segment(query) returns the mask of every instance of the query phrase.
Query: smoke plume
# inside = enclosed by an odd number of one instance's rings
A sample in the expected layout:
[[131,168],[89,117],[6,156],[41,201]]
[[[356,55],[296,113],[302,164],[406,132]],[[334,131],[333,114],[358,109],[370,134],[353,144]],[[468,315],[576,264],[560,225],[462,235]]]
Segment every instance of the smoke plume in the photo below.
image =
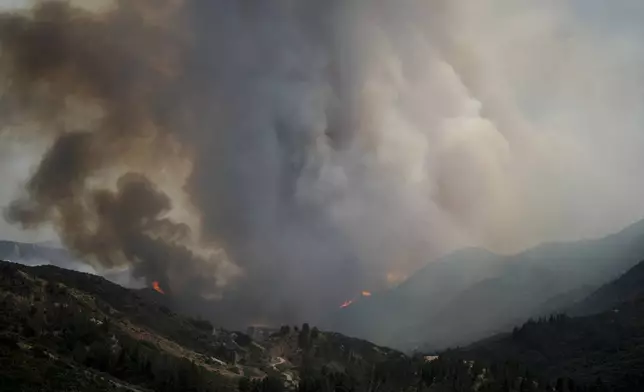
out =
[[[615,96],[633,95],[628,105],[644,98],[622,81],[636,74],[636,67],[624,69],[629,51],[595,60],[591,49],[606,44],[589,33],[570,8],[553,3],[535,5],[531,2],[418,0],[361,2],[301,0],[114,0],[83,8],[78,2],[38,1],[29,9],[7,11],[0,16],[1,132],[24,144],[46,141],[48,147],[23,192],[6,210],[7,220],[31,228],[52,224],[65,245],[96,267],[130,266],[134,274],[167,290],[217,298],[242,321],[301,321],[340,304],[364,290],[376,291],[392,284],[436,256],[462,245],[479,245],[498,250],[515,250],[541,241],[579,235],[595,235],[624,223],[643,208],[641,194],[626,195],[623,189],[635,179],[639,160],[628,161],[617,151],[642,141],[633,128],[621,127],[612,151],[597,149],[597,134],[628,108],[602,105]],[[594,96],[578,92],[587,82],[580,68],[596,77]],[[621,69],[620,80],[607,77]]]

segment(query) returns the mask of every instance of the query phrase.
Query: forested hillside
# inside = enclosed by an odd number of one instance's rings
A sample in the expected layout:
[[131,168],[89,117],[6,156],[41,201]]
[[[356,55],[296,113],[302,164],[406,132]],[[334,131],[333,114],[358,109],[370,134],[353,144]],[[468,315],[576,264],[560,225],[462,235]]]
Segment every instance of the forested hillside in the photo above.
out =
[[427,358],[421,355],[410,357],[397,351],[335,333],[321,331],[306,324],[299,326],[283,326],[271,335],[258,341],[243,333],[217,329],[208,321],[181,316],[170,309],[173,301],[162,294],[149,290],[136,291],[125,289],[99,277],[49,266],[29,267],[12,263],[0,262],[0,391],[303,391],[464,391],[497,390],[505,386],[531,385],[533,391],[546,391],[548,383],[514,365],[502,364],[487,367],[463,359]]
[[580,384],[602,383],[617,391],[635,391],[644,390],[644,294],[641,289],[644,285],[643,263],[640,263],[618,279],[602,287],[572,309],[573,313],[583,311],[592,315],[572,317],[563,313],[529,321],[513,329],[511,333],[499,335],[474,344],[464,349],[453,351],[450,355],[482,361],[499,362],[510,361],[520,363],[548,379],[568,377]]

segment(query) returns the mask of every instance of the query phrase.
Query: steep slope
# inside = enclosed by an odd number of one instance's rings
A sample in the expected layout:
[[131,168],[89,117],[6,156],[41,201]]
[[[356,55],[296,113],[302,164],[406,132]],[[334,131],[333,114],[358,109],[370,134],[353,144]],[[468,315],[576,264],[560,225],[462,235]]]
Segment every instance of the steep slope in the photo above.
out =
[[522,364],[545,378],[552,379],[567,377],[579,384],[591,385],[599,379],[615,391],[635,391],[644,390],[644,377],[642,371],[644,367],[644,299],[617,306],[614,310],[591,316],[573,318],[563,315],[555,316],[537,321],[530,321],[508,333],[491,338],[445,355],[485,363],[496,363],[513,362]]
[[[429,323],[419,326],[429,332],[425,345],[426,348],[443,348],[449,345],[456,345],[465,344],[505,330],[523,322],[537,311],[542,303],[544,296],[544,291],[558,292],[564,283],[559,277],[546,269],[534,268],[528,268],[522,265],[511,264],[506,266],[501,276],[484,280],[473,285],[447,304]],[[545,288],[538,282],[546,282],[550,287]],[[424,331],[420,330],[416,332],[422,335]]]
[[599,239],[565,243],[544,244],[515,255],[497,255],[477,248],[459,251],[425,267],[400,286],[336,313],[329,325],[341,332],[363,337],[379,343],[405,349],[413,349],[420,346],[439,349],[468,343],[520,323],[532,316],[542,314],[554,307],[568,307],[578,300],[583,294],[612,280],[644,258],[644,220],[618,233]]
[[327,321],[328,328],[340,331],[349,335],[363,337],[367,339],[385,344],[400,344],[400,336],[411,337],[409,333],[419,338],[416,329],[420,320],[434,318],[442,307],[472,285],[487,278],[498,275],[503,266],[503,260],[493,253],[479,249],[470,248],[457,251],[434,263],[429,264],[393,290],[381,293],[376,293],[370,298],[363,299],[344,309],[338,309]]
[[551,314],[563,313],[567,312],[572,306],[581,302],[590,296],[593,292],[597,290],[597,286],[585,285],[584,286],[571,290],[555,296],[542,303],[532,317],[543,317],[553,315]]
[[639,300],[644,298],[644,260],[624,274],[616,280],[603,286],[585,299],[572,307],[568,313],[574,315],[581,315],[598,313],[611,310],[621,304]]
[[[2,378],[35,390],[61,390],[59,384],[51,384],[54,379],[76,379],[84,385],[76,390],[91,390],[91,384],[83,384],[88,380],[94,381],[104,379],[116,380],[108,385],[136,385],[138,389],[173,390],[170,386],[180,382],[203,386],[217,385],[223,388],[234,384],[226,367],[212,359],[221,355],[223,341],[211,339],[212,327],[176,315],[157,303],[146,301],[138,294],[111,283],[100,277],[66,270],[51,266],[31,267],[3,262],[0,266],[0,332],[4,345],[2,361],[22,365],[3,367]],[[43,357],[52,359],[60,365],[51,367],[50,377],[44,377],[30,366]],[[20,357],[25,357],[25,362],[15,362]]]
[[170,310],[174,306],[172,298],[150,290],[128,290],[100,277],[50,266],[31,267],[0,261],[0,365],[0,390],[69,391],[111,391],[124,390],[187,391],[236,390],[241,380],[261,380],[268,377],[284,386],[293,386],[299,382],[301,374],[316,375],[323,371],[341,374],[350,374],[355,378],[366,377],[374,366],[389,361],[400,361],[406,357],[401,353],[360,340],[305,327],[301,331],[287,329],[258,343],[243,333],[214,329],[210,322],[181,316]]
[[538,321],[532,320],[508,333],[495,336],[449,354],[460,358],[496,362],[515,361],[529,367],[548,378],[569,377],[581,383],[590,384],[599,377],[614,390],[629,391],[644,390],[644,300],[644,262],[641,262],[617,279],[601,287],[570,310],[568,314],[595,313],[587,316],[572,317],[562,314],[542,318]]

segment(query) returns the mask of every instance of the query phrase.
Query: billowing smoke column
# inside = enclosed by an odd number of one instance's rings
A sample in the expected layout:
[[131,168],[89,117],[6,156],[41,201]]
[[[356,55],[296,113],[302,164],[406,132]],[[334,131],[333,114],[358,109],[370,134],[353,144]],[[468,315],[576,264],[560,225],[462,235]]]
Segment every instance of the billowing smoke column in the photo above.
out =
[[222,250],[207,251],[212,245],[195,239],[188,225],[167,218],[172,206],[170,197],[158,188],[145,172],[163,173],[167,176],[179,176],[179,187],[185,182],[188,154],[179,143],[196,124],[189,120],[209,96],[197,97],[200,89],[192,90],[190,84],[198,81],[187,79],[190,61],[189,43],[181,40],[176,21],[163,14],[182,11],[156,2],[124,2],[115,9],[96,15],[61,2],[44,2],[28,13],[3,15],[1,22],[2,56],[6,95],[3,103],[9,120],[25,126],[19,130],[25,138],[51,138],[52,144],[26,188],[26,195],[12,204],[6,213],[7,219],[32,227],[52,221],[65,244],[85,258],[107,268],[130,264],[135,275],[149,281],[158,280],[166,287],[179,285],[205,292],[216,291],[238,269],[226,259]]
[[[3,15],[1,22],[2,58],[6,81],[6,97],[3,103],[9,120],[26,127],[19,130],[25,138],[50,137],[53,143],[27,185],[25,197],[14,202],[6,213],[8,219],[30,227],[52,221],[65,244],[82,256],[109,268],[127,263],[132,265],[135,276],[143,277],[149,282],[155,280],[211,290],[232,273],[226,259],[214,260],[190,248],[190,228],[166,218],[172,206],[170,198],[156,187],[143,173],[146,169],[181,165],[181,153],[173,129],[192,126],[189,122],[182,123],[181,116],[193,97],[176,96],[184,86],[177,81],[186,70],[171,62],[180,48],[164,37],[164,30],[151,12],[151,3],[120,4],[117,10],[99,15],[90,14],[61,2],[46,2],[24,15]],[[113,177],[125,172],[111,188],[105,188],[108,175]],[[213,272],[220,278],[212,281]]]
[[[355,249],[337,228],[326,210],[332,196],[313,189],[329,165],[322,161],[351,147],[353,127],[351,87],[344,82],[341,68],[330,56],[335,7],[292,2],[162,1],[119,1],[99,11],[84,10],[62,1],[41,2],[29,11],[2,15],[0,28],[5,95],[6,132],[20,132],[24,139],[51,138],[51,146],[28,184],[24,195],[6,210],[6,218],[29,228],[52,222],[65,244],[84,258],[105,268],[130,264],[134,274],[172,289],[224,296],[237,312],[260,318],[299,319],[303,308],[335,304],[347,294],[334,290],[329,283],[346,291],[383,277],[380,269],[365,277]],[[172,218],[172,198],[157,184],[159,176],[183,192],[185,209],[198,212],[191,226]],[[243,280],[236,285],[228,284],[234,278]]]
[[564,227],[553,219],[566,210],[572,221],[582,216],[578,200],[557,197],[584,181],[598,186],[582,188],[591,193],[604,188],[605,181],[588,181],[595,169],[574,155],[584,147],[568,148],[566,135],[532,131],[498,74],[491,73],[494,49],[477,43],[482,31],[494,31],[485,10],[498,8],[462,1],[237,0],[119,0],[91,9],[60,1],[41,1],[29,10],[8,12],[0,17],[2,96],[2,131],[26,143],[45,140],[51,144],[21,196],[6,210],[6,219],[30,228],[52,223],[66,245],[89,262],[105,268],[125,265],[149,283],[158,281],[163,290],[216,298],[240,321],[310,321],[323,309],[334,309],[363,290],[376,290],[396,281],[435,256],[461,244],[481,244],[505,250],[557,235]]

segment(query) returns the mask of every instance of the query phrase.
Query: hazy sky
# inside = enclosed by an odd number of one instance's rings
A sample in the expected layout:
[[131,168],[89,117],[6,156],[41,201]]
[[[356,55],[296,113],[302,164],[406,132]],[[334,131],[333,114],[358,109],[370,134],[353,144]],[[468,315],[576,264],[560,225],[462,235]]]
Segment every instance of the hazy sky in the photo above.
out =
[[29,4],[29,0],[1,0],[0,3],[0,7],[4,9],[9,9],[23,7],[27,4]]

